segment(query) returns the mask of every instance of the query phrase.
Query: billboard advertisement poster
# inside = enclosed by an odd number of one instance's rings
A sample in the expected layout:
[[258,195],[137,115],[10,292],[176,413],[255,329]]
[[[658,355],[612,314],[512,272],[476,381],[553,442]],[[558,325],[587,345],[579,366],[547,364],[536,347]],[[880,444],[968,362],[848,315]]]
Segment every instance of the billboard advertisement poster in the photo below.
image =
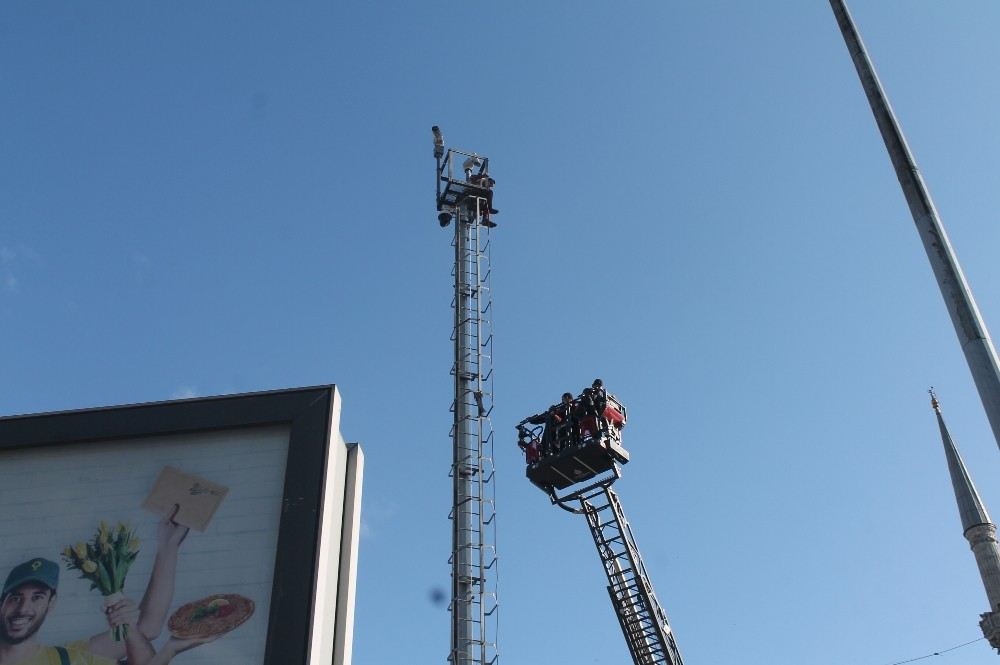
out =
[[280,665],[332,663],[335,623],[316,616],[317,605],[327,614],[349,615],[352,609],[337,602],[353,582],[353,561],[340,561],[345,550],[343,504],[330,504],[329,496],[344,497],[346,476],[336,470],[347,465],[347,449],[336,429],[339,413],[338,394],[328,387],[0,419],[0,578],[4,582],[0,612],[0,665],[9,656],[13,662],[111,665],[126,657],[139,665],[189,664]]

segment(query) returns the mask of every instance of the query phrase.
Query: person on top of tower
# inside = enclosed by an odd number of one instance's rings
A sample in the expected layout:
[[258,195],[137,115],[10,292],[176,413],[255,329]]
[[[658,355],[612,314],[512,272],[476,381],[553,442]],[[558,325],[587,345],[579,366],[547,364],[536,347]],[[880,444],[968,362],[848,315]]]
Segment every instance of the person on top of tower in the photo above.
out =
[[490,228],[494,228],[498,225],[492,221],[490,214],[499,214],[499,211],[493,207],[493,188],[496,183],[496,181],[486,173],[468,175],[467,179],[473,186],[480,190],[480,193],[470,196],[468,203],[470,211],[474,214],[476,211],[476,198],[483,198],[486,202],[486,209],[481,212],[483,219],[482,224]]

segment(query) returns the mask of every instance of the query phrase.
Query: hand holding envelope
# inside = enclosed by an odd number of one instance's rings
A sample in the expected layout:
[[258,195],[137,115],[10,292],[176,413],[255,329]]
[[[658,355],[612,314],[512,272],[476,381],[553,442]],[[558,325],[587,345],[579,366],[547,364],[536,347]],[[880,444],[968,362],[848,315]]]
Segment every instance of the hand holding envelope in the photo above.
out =
[[150,493],[142,504],[143,508],[164,516],[172,515],[172,521],[200,532],[204,532],[217,509],[229,491],[226,487],[167,465],[161,471]]

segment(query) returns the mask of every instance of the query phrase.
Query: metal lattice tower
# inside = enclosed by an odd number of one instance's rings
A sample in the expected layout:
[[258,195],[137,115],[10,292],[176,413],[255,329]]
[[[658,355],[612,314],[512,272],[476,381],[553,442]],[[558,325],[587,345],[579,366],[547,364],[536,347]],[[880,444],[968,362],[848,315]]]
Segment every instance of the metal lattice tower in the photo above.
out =
[[442,228],[454,221],[454,284],[452,340],[454,344],[452,423],[453,460],[449,474],[453,481],[452,530],[452,587],[449,609],[452,617],[449,662],[455,665],[490,665],[498,661],[496,637],[498,614],[496,534],[492,413],[493,399],[491,273],[489,228],[495,225],[488,219],[492,197],[487,158],[453,149],[444,150],[443,137],[435,126],[435,156],[437,163],[437,208]]

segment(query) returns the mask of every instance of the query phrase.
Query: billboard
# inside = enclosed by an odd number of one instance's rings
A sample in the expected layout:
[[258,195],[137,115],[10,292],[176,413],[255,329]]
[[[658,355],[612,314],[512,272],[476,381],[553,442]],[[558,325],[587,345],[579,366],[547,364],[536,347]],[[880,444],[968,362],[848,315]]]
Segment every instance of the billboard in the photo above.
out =
[[4,579],[0,607],[0,655],[25,662],[111,665],[126,657],[130,665],[199,664],[325,665],[350,663],[363,455],[358,447],[345,444],[339,432],[340,398],[334,386],[311,388],[0,419],[0,579]]

